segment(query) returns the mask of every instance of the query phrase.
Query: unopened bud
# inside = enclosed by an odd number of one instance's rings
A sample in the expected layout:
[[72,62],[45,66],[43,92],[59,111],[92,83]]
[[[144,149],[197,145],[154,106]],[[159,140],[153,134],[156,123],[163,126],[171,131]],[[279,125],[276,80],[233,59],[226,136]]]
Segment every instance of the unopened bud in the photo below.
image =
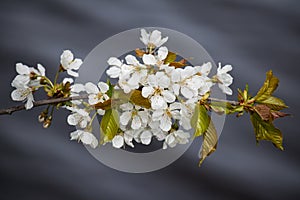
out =
[[51,122],[46,120],[43,124],[43,126],[44,128],[48,128],[51,124]]
[[47,128],[51,125],[52,117],[53,116],[50,116],[46,119],[45,120],[43,124],[43,127],[46,128]]
[[45,116],[42,115],[44,114],[40,114],[38,117],[38,121],[40,122],[44,122],[45,120]]

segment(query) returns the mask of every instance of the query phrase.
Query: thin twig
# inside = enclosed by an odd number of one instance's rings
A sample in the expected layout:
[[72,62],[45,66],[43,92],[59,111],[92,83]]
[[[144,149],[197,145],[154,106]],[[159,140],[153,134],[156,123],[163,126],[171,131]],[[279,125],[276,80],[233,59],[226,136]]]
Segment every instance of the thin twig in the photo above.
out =
[[[37,107],[45,105],[53,104],[57,104],[63,102],[74,100],[77,100],[84,99],[88,98],[88,95],[80,95],[82,96],[77,96],[64,98],[60,98],[50,99],[35,101],[33,107]],[[0,115],[11,114],[14,112],[18,111],[23,110],[25,109],[25,105],[20,105],[12,107],[5,109],[1,109],[0,111]]]
[[207,100],[220,102],[228,103],[232,105],[239,105],[239,102],[235,101],[222,99],[214,98],[210,97],[211,98],[207,98],[209,99]]

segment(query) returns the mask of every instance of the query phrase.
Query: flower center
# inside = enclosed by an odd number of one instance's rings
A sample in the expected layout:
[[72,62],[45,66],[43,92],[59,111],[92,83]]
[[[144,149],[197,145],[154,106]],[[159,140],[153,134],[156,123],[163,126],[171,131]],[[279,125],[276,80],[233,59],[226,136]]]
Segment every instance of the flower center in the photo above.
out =
[[97,98],[100,99],[104,96],[103,95],[100,91],[97,95]]
[[31,89],[30,88],[26,88],[28,89],[23,90],[21,94],[21,97],[24,98],[26,97],[31,93]]
[[156,89],[155,87],[154,94],[155,95],[161,95],[161,94],[163,90],[161,88],[157,87]]

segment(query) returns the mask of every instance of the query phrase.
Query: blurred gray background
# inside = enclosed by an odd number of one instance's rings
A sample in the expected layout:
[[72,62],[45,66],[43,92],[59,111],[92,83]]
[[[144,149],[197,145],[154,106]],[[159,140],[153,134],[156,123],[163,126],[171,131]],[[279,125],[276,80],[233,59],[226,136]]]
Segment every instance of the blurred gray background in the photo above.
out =
[[283,131],[285,151],[276,150],[271,143],[262,142],[256,147],[254,135],[248,115],[237,119],[233,116],[227,117],[217,151],[208,158],[201,168],[197,167],[197,154],[200,141],[196,141],[181,158],[171,165],[159,171],[145,174],[128,174],[116,171],[106,167],[93,158],[82,145],[69,141],[69,133],[74,129],[66,124],[67,111],[56,112],[52,127],[45,131],[37,121],[37,116],[42,108],[15,113],[11,116],[0,116],[0,199],[31,199],[141,199],[145,200],[164,199],[300,199],[300,149],[299,145],[300,135],[298,125],[299,102],[300,32],[300,1],[282,0],[263,0],[241,1],[234,0],[186,1],[143,1],[139,0],[131,1],[95,1],[91,0],[81,1],[38,0],[18,1],[0,1],[0,63],[1,67],[0,80],[1,95],[0,102],[1,108],[17,105],[10,98],[11,88],[10,83],[16,74],[15,63],[20,61],[32,66],[40,62],[47,67],[47,74],[52,78],[58,66],[60,53],[65,49],[70,49],[79,57],[83,58],[100,42],[113,35],[125,30],[138,27],[155,26],[170,28],[185,33],[203,45],[216,62],[230,63],[235,67],[232,73],[235,78],[233,86],[234,91],[248,83],[253,94],[258,90],[264,79],[266,70],[272,69],[281,81],[280,86],[276,95],[285,99],[290,108],[286,111],[292,113],[293,117],[280,120],[275,124]]

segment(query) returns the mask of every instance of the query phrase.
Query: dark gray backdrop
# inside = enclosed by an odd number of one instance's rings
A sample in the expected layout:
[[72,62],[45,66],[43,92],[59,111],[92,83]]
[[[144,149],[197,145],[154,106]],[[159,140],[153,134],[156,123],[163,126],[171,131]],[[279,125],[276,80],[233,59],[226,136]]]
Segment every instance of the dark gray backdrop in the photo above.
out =
[[10,99],[10,83],[15,75],[15,63],[21,61],[29,65],[35,65],[39,62],[46,66],[48,75],[53,78],[59,60],[59,56],[64,48],[72,49],[77,56],[83,58],[99,43],[112,35],[128,29],[147,26],[159,26],[174,29],[189,35],[203,45],[214,59],[234,66],[234,90],[249,83],[251,93],[255,92],[263,82],[266,71],[272,68],[281,81],[277,95],[284,98],[290,106],[289,110],[294,116],[277,122],[284,135],[285,152],[281,152],[265,141],[256,147],[253,131],[248,116],[237,119],[233,116],[228,117],[220,139],[217,152],[207,159],[201,168],[197,167],[197,153],[200,143],[195,143],[178,161],[159,171],[146,174],[128,174],[119,172],[106,167],[93,158],[82,145],[69,141],[69,133],[73,129],[66,124],[67,112],[57,112],[51,129],[44,130],[36,120],[41,108],[26,112],[15,113],[11,116],[0,116],[0,199],[142,199],[146,200],[159,199],[299,199],[300,187],[299,133],[298,129],[299,97],[298,91],[299,87],[300,47],[300,8],[297,0],[261,0],[243,1],[231,0],[215,1],[161,1],[157,0],[145,1],[138,0],[132,1],[71,1],[48,0],[14,1],[0,2],[0,63],[1,67],[0,80],[1,95],[0,102],[1,108],[16,105]]

